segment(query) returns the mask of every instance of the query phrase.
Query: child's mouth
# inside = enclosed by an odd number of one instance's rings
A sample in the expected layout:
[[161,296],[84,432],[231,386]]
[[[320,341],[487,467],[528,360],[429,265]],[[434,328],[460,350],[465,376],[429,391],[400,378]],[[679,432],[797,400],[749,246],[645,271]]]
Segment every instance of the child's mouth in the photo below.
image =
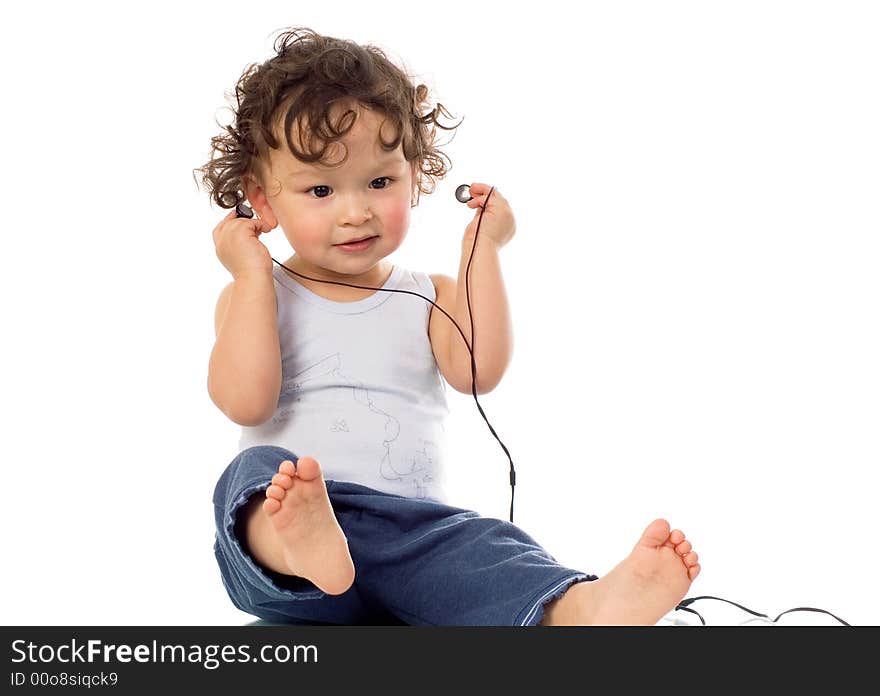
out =
[[371,246],[378,236],[372,236],[358,241],[334,245],[342,250],[355,252],[364,250]]

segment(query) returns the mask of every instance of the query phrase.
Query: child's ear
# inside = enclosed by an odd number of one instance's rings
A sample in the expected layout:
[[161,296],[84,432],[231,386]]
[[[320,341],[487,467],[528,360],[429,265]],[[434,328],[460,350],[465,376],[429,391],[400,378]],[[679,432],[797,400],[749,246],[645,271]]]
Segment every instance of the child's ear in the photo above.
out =
[[250,204],[260,218],[265,221],[273,228],[278,224],[262,186],[252,175],[248,174],[243,176],[242,181],[242,190]]

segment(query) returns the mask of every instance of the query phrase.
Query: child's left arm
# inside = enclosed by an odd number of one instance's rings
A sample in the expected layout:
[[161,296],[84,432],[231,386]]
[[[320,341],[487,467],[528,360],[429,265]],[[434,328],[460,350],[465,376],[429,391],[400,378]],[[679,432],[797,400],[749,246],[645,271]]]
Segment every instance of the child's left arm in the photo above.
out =
[[[511,359],[513,344],[512,327],[508,303],[499,260],[499,250],[515,235],[515,220],[509,204],[496,187],[486,205],[486,198],[492,186],[474,182],[470,187],[471,200],[466,205],[477,210],[474,218],[467,227],[462,242],[462,254],[457,281],[446,275],[431,275],[437,294],[435,302],[454,318],[473,347],[476,366],[476,389],[478,394],[486,393],[497,387]],[[461,335],[444,314],[432,308],[429,327],[429,334],[435,358],[446,381],[459,392],[472,393],[471,357]],[[466,270],[473,249],[473,258],[470,263],[470,300],[476,343],[472,343],[466,286]],[[485,206],[475,248],[474,240],[482,206]]]

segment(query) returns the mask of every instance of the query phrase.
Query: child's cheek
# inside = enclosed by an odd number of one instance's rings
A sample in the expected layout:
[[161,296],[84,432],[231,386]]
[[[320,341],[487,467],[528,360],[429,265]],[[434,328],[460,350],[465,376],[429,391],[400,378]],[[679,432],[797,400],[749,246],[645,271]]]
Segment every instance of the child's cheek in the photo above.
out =
[[386,233],[390,235],[397,243],[401,243],[406,234],[410,220],[410,211],[408,207],[400,206],[396,206],[389,210],[386,216]]

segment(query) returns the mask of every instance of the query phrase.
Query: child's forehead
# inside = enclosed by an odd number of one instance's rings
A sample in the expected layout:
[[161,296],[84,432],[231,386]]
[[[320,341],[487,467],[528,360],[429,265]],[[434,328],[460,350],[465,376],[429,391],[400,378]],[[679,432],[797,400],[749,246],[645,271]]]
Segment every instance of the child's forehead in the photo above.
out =
[[[404,161],[402,141],[394,151],[387,151],[381,143],[391,141],[395,136],[393,124],[386,116],[361,106],[352,106],[356,119],[350,130],[342,137],[341,142],[326,143],[327,150],[321,161],[310,163],[299,160],[289,148],[287,138],[283,133],[284,119],[280,119],[276,134],[281,146],[269,152],[273,169],[278,168],[288,174],[297,172],[324,171],[357,162],[372,161],[390,162]],[[302,119],[296,119],[291,123],[290,134],[293,144],[299,149],[307,151],[320,150],[325,144],[316,136],[311,143],[308,138],[309,130],[302,131]],[[340,117],[345,113],[346,109],[338,109],[331,116],[331,123],[338,127]],[[343,124],[348,125],[349,121],[345,120]],[[353,118],[349,114],[346,119]]]

